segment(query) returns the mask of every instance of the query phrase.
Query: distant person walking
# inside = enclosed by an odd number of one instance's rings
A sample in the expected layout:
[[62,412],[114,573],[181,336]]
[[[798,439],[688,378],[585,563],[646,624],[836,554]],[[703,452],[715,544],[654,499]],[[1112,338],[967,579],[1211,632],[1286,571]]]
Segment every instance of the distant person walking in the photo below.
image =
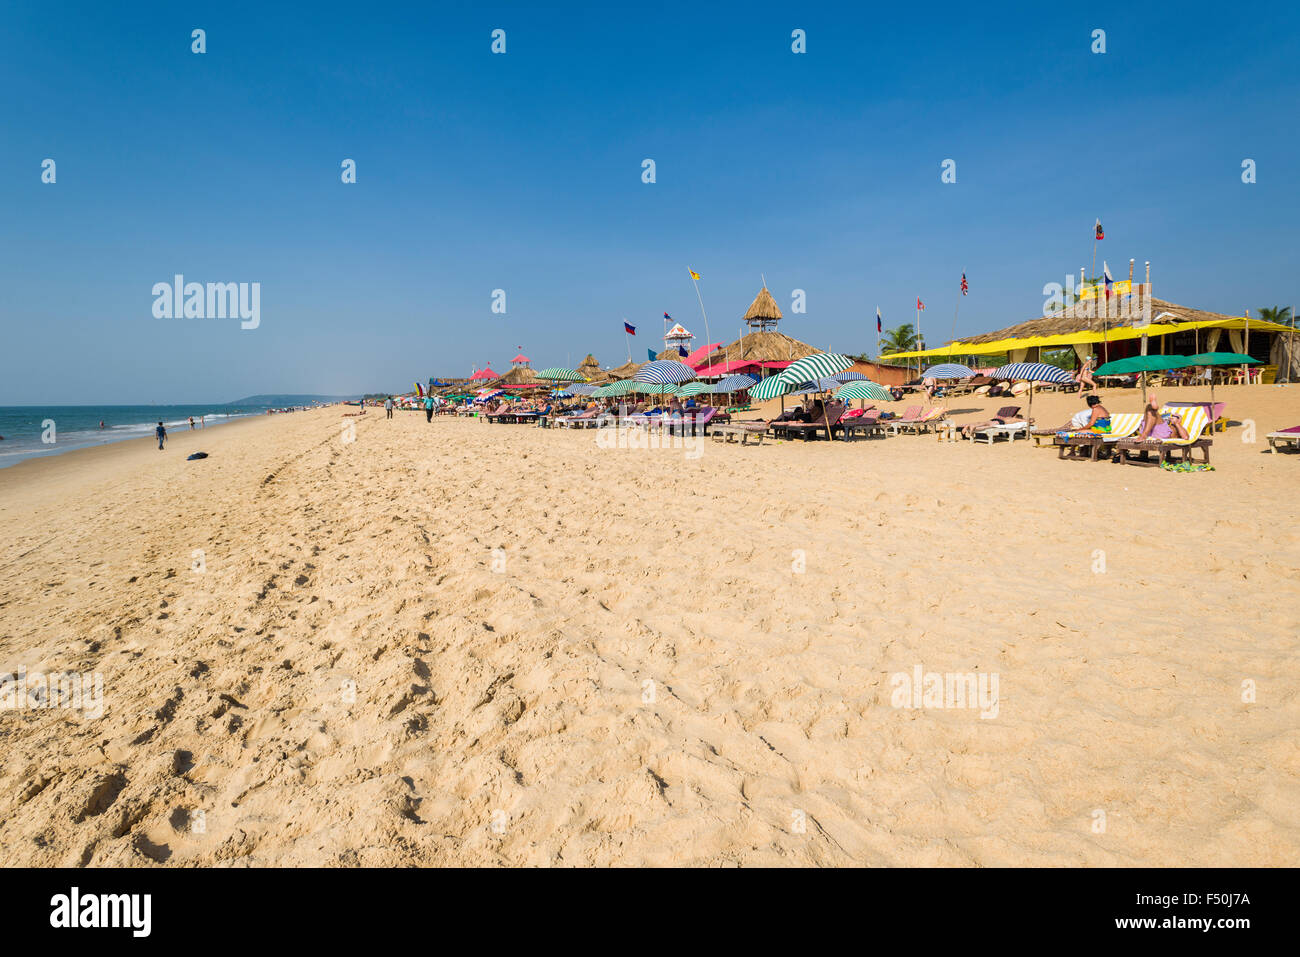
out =
[[428,423],[432,421],[434,406],[433,396],[429,395],[424,398],[424,407],[426,414],[426,422]]
[[191,431],[195,429],[195,422],[194,417],[190,416],[188,420],[189,428]]
[[393,415],[393,400],[390,395],[385,401],[384,405],[386,412],[386,419],[392,419]]
[[155,430],[155,434],[158,442],[158,446],[159,450],[163,450],[167,434],[162,422],[159,421]]

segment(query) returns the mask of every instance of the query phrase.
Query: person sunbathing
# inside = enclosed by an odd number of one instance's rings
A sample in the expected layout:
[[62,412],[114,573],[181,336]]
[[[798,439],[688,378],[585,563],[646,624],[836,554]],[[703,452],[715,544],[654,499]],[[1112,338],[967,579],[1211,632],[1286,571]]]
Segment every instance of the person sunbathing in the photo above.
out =
[[1138,441],[1150,439],[1162,440],[1172,438],[1187,439],[1189,435],[1178,414],[1171,412],[1160,413],[1160,404],[1155,395],[1150,395],[1144,411],[1143,424],[1137,436]]
[[974,433],[996,426],[1014,425],[1027,422],[1024,418],[1018,415],[1002,417],[996,416],[989,420],[970,424],[963,425],[960,430],[962,437],[968,439],[972,437]]
[[1086,399],[1088,408],[1075,414],[1067,424],[1052,431],[1063,432],[1077,432],[1091,429],[1101,432],[1108,432],[1110,428],[1110,414],[1101,403],[1101,399],[1095,395],[1089,395]]

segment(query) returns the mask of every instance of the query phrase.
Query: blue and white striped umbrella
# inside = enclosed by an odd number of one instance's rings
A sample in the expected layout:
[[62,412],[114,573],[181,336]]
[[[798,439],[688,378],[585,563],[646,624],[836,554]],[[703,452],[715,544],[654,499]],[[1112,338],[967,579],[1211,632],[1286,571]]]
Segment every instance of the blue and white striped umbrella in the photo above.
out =
[[1022,380],[1063,384],[1074,382],[1074,376],[1065,370],[1045,363],[1020,362],[1008,364],[1000,367],[993,372],[992,376],[999,379]]
[[764,400],[788,394],[795,388],[795,384],[783,381],[779,376],[771,376],[763,380],[749,390],[750,399]]
[[634,374],[633,381],[658,385],[681,384],[696,378],[696,373],[692,368],[676,360],[655,360],[645,364]]
[[921,378],[948,379],[958,379],[974,377],[975,371],[964,365],[952,363],[934,365],[921,372]]
[[588,383],[575,384],[570,387],[568,392],[575,395],[579,395],[590,396],[595,392],[598,386]]
[[758,382],[757,378],[747,375],[738,374],[724,377],[714,386],[713,391],[719,393],[724,393],[740,391],[751,388]]
[[841,383],[846,383],[852,381],[870,381],[868,377],[862,373],[855,370],[847,370],[832,376]]
[[785,381],[794,384],[817,380],[850,369],[854,364],[852,359],[845,355],[829,353],[819,353],[798,359],[780,373],[778,377]]

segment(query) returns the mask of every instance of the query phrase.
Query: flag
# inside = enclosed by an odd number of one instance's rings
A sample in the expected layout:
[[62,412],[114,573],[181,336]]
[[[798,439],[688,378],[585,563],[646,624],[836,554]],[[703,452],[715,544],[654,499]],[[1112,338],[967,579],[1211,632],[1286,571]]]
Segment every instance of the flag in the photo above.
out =
[[419,382],[414,382],[415,386],[418,396],[422,398],[424,394],[424,392]]
[[963,296],[968,295],[968,285],[966,277],[963,271],[961,282],[961,291]]
[[666,312],[664,312],[663,315],[664,319],[670,321],[672,320],[672,317]]
[[626,321],[625,320],[624,325],[626,334],[634,336],[636,335],[636,330],[634,326]]
[[684,346],[679,345],[678,348],[679,356],[684,358],[690,355]]
[[1095,240],[1104,240],[1104,232],[1103,227],[1098,217],[1095,226]]
[[1106,298],[1110,298],[1112,291],[1112,287],[1113,279],[1109,271],[1108,266],[1105,260],[1103,260],[1103,274],[1105,286],[1105,292]]
[[697,281],[701,278],[699,274],[693,270],[688,270],[693,280]]
[[917,303],[916,307],[918,311],[922,311],[926,308],[923,302],[922,302],[918,296]]
[[879,306],[876,311],[877,325],[878,335],[883,331],[882,317]]
[[656,361],[656,355],[653,349],[649,348],[647,349],[648,361]]

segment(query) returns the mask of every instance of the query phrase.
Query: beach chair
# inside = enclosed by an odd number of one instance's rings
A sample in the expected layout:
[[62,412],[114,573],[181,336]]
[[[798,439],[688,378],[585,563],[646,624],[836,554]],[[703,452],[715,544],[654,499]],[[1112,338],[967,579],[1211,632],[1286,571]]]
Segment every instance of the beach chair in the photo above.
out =
[[1181,416],[1186,414],[1180,410],[1201,406],[1205,407],[1212,423],[1209,429],[1210,432],[1225,431],[1228,423],[1224,413],[1226,406],[1226,402],[1186,402],[1180,401],[1165,403],[1169,409],[1174,410]]
[[905,410],[902,416],[884,421],[884,425],[889,434],[896,435],[901,427],[916,420],[921,417],[923,411],[921,406],[909,406]]
[[846,410],[846,403],[836,401],[825,404],[821,417],[817,421],[788,423],[785,429],[785,434],[792,437],[798,437],[804,440],[815,439],[819,431],[826,431],[828,439],[838,427],[840,420]]
[[1300,426],[1296,426],[1270,433],[1266,436],[1270,449],[1270,453],[1275,454],[1279,451],[1279,447],[1294,449],[1300,451]]
[[710,434],[715,441],[732,442],[738,438],[741,445],[747,445],[751,439],[755,439],[758,445],[762,444],[768,430],[769,423],[765,421],[739,421],[723,425],[715,426]]
[[593,409],[574,415],[555,417],[554,424],[561,427],[570,428],[575,426],[584,427],[589,423],[593,423],[597,415],[598,410]]
[[899,430],[911,432],[918,434],[936,429],[942,421],[946,419],[947,410],[940,407],[933,407],[911,422],[903,422],[899,424]]
[[1121,413],[1111,416],[1111,431],[1107,433],[1096,432],[1091,429],[1056,433],[1053,442],[1058,448],[1058,459],[1064,459],[1068,451],[1073,457],[1087,451],[1090,461],[1098,461],[1101,449],[1108,444],[1133,436],[1140,430],[1143,419],[1143,413]]
[[[1173,412],[1180,415],[1183,427],[1189,435],[1186,439],[1176,438],[1154,439],[1122,438],[1115,443],[1116,450],[1131,463],[1136,461],[1128,457],[1129,452],[1150,453],[1157,452],[1157,465],[1163,465],[1175,450],[1183,450],[1182,461],[1189,463],[1193,461],[1193,449],[1202,449],[1204,465],[1209,463],[1209,450],[1212,440],[1202,436],[1209,425],[1209,414],[1204,405],[1198,405],[1192,408],[1172,409],[1168,406],[1162,406],[1160,413]],[[1145,455],[1137,461],[1149,461],[1149,456]]]
[[880,419],[881,414],[879,410],[871,409],[850,420],[842,418],[840,424],[847,439],[859,435],[871,436],[884,434],[884,424]]

